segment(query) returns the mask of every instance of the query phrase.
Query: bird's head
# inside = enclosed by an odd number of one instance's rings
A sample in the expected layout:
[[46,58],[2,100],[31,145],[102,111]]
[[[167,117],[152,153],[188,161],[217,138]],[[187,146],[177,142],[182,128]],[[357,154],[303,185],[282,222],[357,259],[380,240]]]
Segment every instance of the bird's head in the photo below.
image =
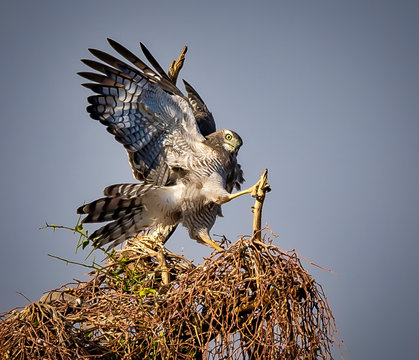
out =
[[243,142],[240,136],[236,132],[226,129],[222,129],[224,130],[219,130],[211,134],[206,137],[209,145],[212,145],[216,147],[219,146],[223,147],[227,152],[236,154],[240,148],[242,146]]

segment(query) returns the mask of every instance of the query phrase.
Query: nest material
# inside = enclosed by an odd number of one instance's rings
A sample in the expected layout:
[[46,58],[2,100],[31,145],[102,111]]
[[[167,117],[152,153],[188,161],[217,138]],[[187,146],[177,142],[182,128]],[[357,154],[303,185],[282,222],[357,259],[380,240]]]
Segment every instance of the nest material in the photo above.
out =
[[[0,357],[6,359],[92,359],[98,357],[102,359],[332,359],[331,345],[338,337],[333,317],[322,289],[304,269],[295,251],[285,252],[266,239],[242,238],[224,252],[213,254],[197,267],[176,254],[165,253],[163,266],[160,256],[141,253],[128,259],[121,254],[104,268],[94,273],[91,280],[51,292],[38,302],[30,305],[20,312],[13,311],[2,315],[0,333]],[[163,279],[166,272],[170,281],[167,285]]]

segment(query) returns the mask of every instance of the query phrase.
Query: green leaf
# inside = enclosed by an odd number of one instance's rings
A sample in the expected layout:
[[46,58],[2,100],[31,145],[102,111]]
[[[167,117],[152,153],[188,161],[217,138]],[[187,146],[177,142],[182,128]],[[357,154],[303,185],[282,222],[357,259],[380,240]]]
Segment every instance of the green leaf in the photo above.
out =
[[150,288],[145,288],[141,290],[139,294],[142,297],[149,295],[154,295],[158,292],[154,289]]

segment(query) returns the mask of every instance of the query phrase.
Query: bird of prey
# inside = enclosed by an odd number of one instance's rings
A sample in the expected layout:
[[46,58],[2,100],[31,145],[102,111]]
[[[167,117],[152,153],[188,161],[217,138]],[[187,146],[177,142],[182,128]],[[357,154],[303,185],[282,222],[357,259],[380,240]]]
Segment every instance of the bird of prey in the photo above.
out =
[[140,183],[112,185],[104,189],[104,197],[82,206],[76,211],[80,214],[86,214],[83,223],[109,222],[89,235],[98,247],[107,244],[112,247],[133,238],[142,231],[157,227],[165,228],[167,237],[180,224],[187,228],[191,238],[219,250],[223,250],[211,240],[209,232],[218,216],[222,216],[221,205],[240,195],[251,192],[254,187],[231,195],[234,188],[240,191],[240,185],[244,180],[241,168],[237,161],[237,155],[243,141],[235,131],[225,129],[216,131],[214,119],[204,102],[191,85],[184,81],[187,97],[181,92],[144,45],[140,44],[143,52],[152,67],[149,66],[130,51],[115,41],[108,39],[109,44],[125,61],[96,49],[88,49],[101,62],[85,59],[81,61],[97,72],[82,72],[78,74],[92,82],[83,85],[97,94],[89,97],[88,112],[92,118],[101,122],[127,150],[134,176]]

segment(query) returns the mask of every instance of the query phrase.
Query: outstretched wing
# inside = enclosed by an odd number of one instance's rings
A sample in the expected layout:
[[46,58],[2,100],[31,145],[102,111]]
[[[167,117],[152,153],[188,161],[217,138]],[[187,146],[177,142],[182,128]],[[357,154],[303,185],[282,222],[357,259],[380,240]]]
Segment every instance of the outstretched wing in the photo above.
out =
[[[196,90],[187,82],[183,80],[185,88],[187,92],[189,102],[193,110],[194,115],[201,133],[204,137],[216,131],[216,125],[212,113],[208,109],[205,103],[200,96]],[[167,81],[172,82],[172,81],[151,53],[144,44],[140,43],[141,48],[145,56],[150,63],[156,70],[165,83]],[[122,52],[118,50],[114,45],[113,47],[122,55]],[[169,88],[165,91],[171,91]]]
[[91,60],[81,60],[87,65],[100,73],[83,72],[78,74],[94,82],[83,85],[98,94],[88,98],[89,105],[87,110],[92,118],[100,121],[115,138],[119,142],[124,145],[128,152],[135,177],[148,183],[159,185],[165,185],[169,183],[172,176],[176,176],[172,169],[182,168],[194,163],[205,163],[216,156],[203,142],[205,138],[199,131],[191,106],[176,86],[167,79],[154,71],[123,46],[109,39],[110,44],[124,57],[132,63],[134,67],[100,50],[90,49],[91,53],[104,63]]
[[194,114],[195,118],[197,122],[202,135],[206,136],[216,131],[216,127],[214,119],[212,113],[208,109],[206,105],[195,89],[187,82],[183,80],[188,96],[189,103],[191,104]]

